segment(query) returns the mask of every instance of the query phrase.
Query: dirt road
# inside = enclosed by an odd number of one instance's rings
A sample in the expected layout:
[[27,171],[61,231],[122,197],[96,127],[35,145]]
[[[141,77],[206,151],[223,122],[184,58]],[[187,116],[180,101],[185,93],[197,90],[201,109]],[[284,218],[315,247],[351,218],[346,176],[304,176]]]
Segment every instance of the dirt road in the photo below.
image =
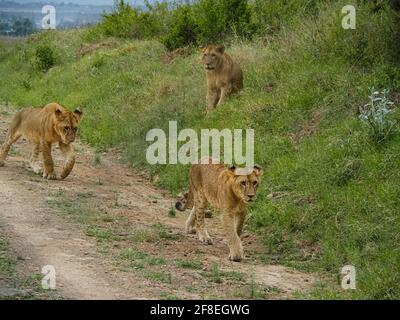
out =
[[[78,161],[71,175],[65,181],[47,181],[29,171],[27,163],[30,147],[26,141],[19,141],[14,147],[6,162],[6,166],[0,169],[0,232],[7,237],[14,252],[23,258],[19,268],[24,274],[39,274],[42,266],[51,265],[56,269],[57,293],[67,299],[153,299],[262,298],[286,298],[296,291],[302,292],[311,288],[314,279],[313,275],[301,273],[278,265],[266,265],[261,263],[259,258],[264,252],[255,236],[244,234],[244,245],[247,257],[243,263],[234,263],[227,260],[227,249],[218,218],[208,219],[207,224],[214,241],[214,246],[205,246],[199,243],[194,236],[184,235],[184,225],[186,214],[171,214],[170,209],[174,201],[167,193],[152,186],[144,173],[136,172],[120,162],[118,153],[114,151],[98,155],[90,148],[80,142],[76,143]],[[0,142],[4,141],[5,134],[12,117],[12,111],[0,106]],[[61,158],[56,149],[54,155],[59,170]]]

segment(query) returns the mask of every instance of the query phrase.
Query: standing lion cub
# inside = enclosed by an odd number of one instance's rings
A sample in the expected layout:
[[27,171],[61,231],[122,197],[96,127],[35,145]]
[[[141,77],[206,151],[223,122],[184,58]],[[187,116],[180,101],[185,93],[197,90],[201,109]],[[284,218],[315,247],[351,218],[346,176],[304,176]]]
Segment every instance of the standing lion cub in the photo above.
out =
[[190,215],[186,223],[186,233],[192,233],[196,232],[200,241],[206,244],[212,244],[212,241],[206,229],[205,222],[205,209],[207,202],[219,210],[222,216],[222,221],[226,234],[230,251],[229,255],[229,259],[235,261],[241,261],[244,256],[242,243],[240,237],[246,215],[247,207],[248,203],[254,201],[259,184],[259,179],[262,174],[262,168],[257,165],[252,168],[241,168],[237,169],[234,167],[227,168],[222,164],[213,164],[200,164],[192,165],[189,172],[189,177],[190,187],[189,192],[185,194],[184,198],[176,203],[175,208],[181,211],[192,208]]
[[220,105],[233,93],[240,91],[243,87],[243,73],[241,67],[237,63],[233,61],[229,55],[225,53],[225,47],[222,45],[209,45],[202,49],[202,61],[204,64],[207,76],[207,85],[208,89],[207,96],[207,112],[212,111],[215,106]]
[[[58,143],[62,153],[67,157],[60,178],[64,179],[69,175],[73,168],[75,163],[75,155],[72,143],[75,139],[77,128],[83,114],[78,108],[73,113],[56,103],[52,103],[42,108],[27,108],[22,110],[16,114],[8,131],[6,139],[0,150],[0,167],[4,165],[4,161],[10,149],[11,145],[21,137],[25,138],[33,144],[33,148],[30,162],[31,166],[35,173],[41,173],[43,170],[43,177],[49,179],[56,179],[56,175],[54,171],[54,163],[51,155],[52,143]],[[42,151],[44,168],[42,169],[38,159],[40,151]]]

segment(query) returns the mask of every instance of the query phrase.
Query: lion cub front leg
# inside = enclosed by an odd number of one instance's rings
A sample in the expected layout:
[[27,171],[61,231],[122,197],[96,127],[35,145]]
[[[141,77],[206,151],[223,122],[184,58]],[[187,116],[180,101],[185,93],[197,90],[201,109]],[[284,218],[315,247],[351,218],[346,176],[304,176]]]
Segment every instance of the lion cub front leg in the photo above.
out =
[[213,243],[211,238],[209,235],[205,225],[205,208],[206,200],[204,196],[205,195],[197,195],[195,198],[195,202],[194,206],[195,212],[195,222],[196,230],[199,240],[205,244],[212,245]]
[[196,233],[195,225],[196,221],[196,211],[195,207],[193,207],[189,216],[186,222],[185,228],[185,232],[188,234],[191,234]]
[[42,170],[43,171],[39,162],[40,144],[41,143],[34,143],[31,156],[30,162],[30,166],[35,173],[38,174],[42,174]]
[[241,241],[238,234],[238,225],[235,224],[235,216],[231,213],[223,213],[222,218],[227,238],[229,249],[230,250],[229,257],[230,260],[237,262],[241,261],[244,257],[243,248]]
[[60,177],[62,179],[64,179],[69,175],[73,168],[75,163],[75,153],[72,145],[67,145],[63,143],[60,142],[59,145],[60,149],[65,156],[66,156],[66,160]]
[[48,142],[42,142],[42,150],[44,166],[43,174],[43,178],[44,178],[51,180],[57,179],[54,170],[54,163],[52,158],[51,151],[52,144]]
[[207,99],[207,113],[210,113],[214,108],[217,104],[220,98],[220,93],[218,89],[214,88],[208,88]]

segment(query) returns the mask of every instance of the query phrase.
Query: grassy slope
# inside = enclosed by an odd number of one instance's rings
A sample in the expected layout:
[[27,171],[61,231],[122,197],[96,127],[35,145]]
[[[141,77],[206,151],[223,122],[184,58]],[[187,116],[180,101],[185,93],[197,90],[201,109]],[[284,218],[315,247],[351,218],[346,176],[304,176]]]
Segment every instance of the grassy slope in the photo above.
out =
[[[399,172],[400,134],[380,148],[374,147],[368,140],[365,128],[359,122],[356,115],[358,106],[365,102],[371,86],[400,90],[399,68],[393,63],[392,50],[388,45],[393,23],[389,14],[379,13],[374,15],[359,7],[356,31],[344,31],[340,26],[340,6],[327,7],[314,21],[301,20],[293,23],[293,28],[283,29],[267,46],[260,41],[250,43],[234,40],[228,50],[245,69],[245,90],[207,118],[203,116],[205,88],[204,74],[197,54],[177,59],[170,65],[164,65],[159,57],[166,51],[157,41],[118,41],[116,48],[99,50],[83,57],[77,55],[85,30],[40,33],[17,45],[0,44],[0,99],[19,106],[42,105],[53,100],[70,107],[83,105],[87,111],[80,133],[86,141],[100,148],[118,145],[126,150],[127,160],[136,165],[145,166],[145,133],[152,128],[167,128],[169,120],[177,120],[179,128],[254,128],[256,132],[256,161],[267,169],[258,201],[252,208],[248,226],[262,236],[266,248],[265,259],[267,263],[272,255],[282,263],[302,269],[327,272],[335,277],[343,265],[351,264],[357,267],[357,291],[344,292],[322,286],[313,293],[313,297],[400,298],[399,264],[400,224],[398,212],[400,195]],[[159,185],[177,193],[187,185],[187,167],[177,166],[147,167]],[[32,66],[34,48],[40,43],[50,44],[57,49],[59,64],[45,74],[38,73]],[[286,195],[276,200],[267,199],[267,194],[278,191]],[[316,129],[313,134],[307,134],[309,127]]]

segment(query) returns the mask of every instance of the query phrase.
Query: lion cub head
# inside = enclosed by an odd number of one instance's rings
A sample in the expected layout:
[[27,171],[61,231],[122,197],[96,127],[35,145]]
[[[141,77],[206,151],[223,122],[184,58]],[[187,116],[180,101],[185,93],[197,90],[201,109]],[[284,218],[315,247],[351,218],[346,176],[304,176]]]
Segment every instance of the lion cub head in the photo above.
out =
[[82,117],[83,113],[81,110],[77,109],[73,112],[72,112],[61,106],[57,106],[55,110],[54,117],[54,130],[61,138],[62,143],[67,144],[74,142],[76,136],[78,125]]
[[229,170],[232,176],[233,182],[231,186],[232,190],[236,196],[236,197],[240,199],[245,203],[253,202],[256,198],[256,194],[259,186],[259,181],[263,171],[262,166],[256,165],[252,168],[242,168],[230,167]]
[[221,65],[223,61],[223,56],[225,51],[225,47],[222,45],[208,45],[208,46],[202,49],[202,61],[207,72],[208,71],[213,71],[219,68]]

